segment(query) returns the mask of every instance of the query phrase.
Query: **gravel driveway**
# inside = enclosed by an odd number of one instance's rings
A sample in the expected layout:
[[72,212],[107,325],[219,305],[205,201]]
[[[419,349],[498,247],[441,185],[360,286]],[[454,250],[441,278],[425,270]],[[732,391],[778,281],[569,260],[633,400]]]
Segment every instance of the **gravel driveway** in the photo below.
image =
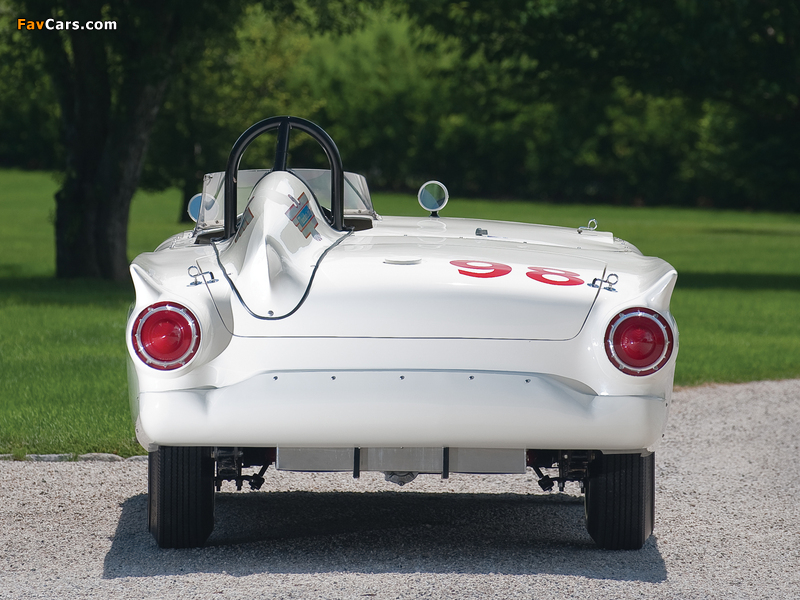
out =
[[427,475],[402,488],[383,481],[381,475],[365,474],[356,482],[347,474],[321,475],[268,472],[266,488],[271,492],[235,492],[232,485],[217,495],[217,526],[206,548],[191,550],[159,550],[146,530],[146,463],[139,461],[101,462],[0,462],[0,598],[65,598],[181,598],[545,598],[800,598],[800,466],[800,380],[683,389],[675,394],[668,431],[657,457],[657,521],[654,535],[640,552],[596,551],[584,529],[582,499],[576,485],[562,493],[541,494],[533,476],[453,476],[447,481]]

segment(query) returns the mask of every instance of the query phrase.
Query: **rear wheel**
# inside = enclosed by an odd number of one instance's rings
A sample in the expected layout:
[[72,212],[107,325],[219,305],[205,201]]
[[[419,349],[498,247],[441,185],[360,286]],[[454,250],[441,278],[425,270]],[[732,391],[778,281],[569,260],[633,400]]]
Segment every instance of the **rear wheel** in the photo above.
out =
[[605,549],[640,549],[653,531],[655,508],[655,468],[654,453],[643,457],[639,454],[601,455],[589,465],[589,475],[586,483],[585,506],[587,530],[598,546]]
[[186,548],[202,546],[212,531],[214,520],[214,462],[210,447],[174,447],[160,446],[158,450],[149,454],[148,493],[148,513],[149,529],[161,548]]

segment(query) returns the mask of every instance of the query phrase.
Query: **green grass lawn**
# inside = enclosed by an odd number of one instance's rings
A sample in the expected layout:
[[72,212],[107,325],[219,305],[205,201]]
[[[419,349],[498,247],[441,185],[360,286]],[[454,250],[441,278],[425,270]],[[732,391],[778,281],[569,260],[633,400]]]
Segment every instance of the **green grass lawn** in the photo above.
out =
[[[127,313],[133,298],[132,287],[93,281],[63,281],[54,279],[55,261],[53,225],[57,182],[45,174],[15,171],[0,171],[0,233],[5,241],[5,250],[0,257],[0,453],[12,453],[19,456],[29,453],[110,452],[126,456],[143,452],[134,438],[128,403],[124,335]],[[133,202],[129,238],[129,257],[153,249],[168,236],[188,227],[177,222],[179,195],[174,191],[157,194],[137,194]]]
[[[114,452],[125,456],[142,452],[134,437],[128,409],[124,328],[132,293],[130,287],[91,281],[61,281],[53,279],[54,267],[53,219],[56,181],[41,173],[0,171],[0,234],[5,243],[0,260],[0,453]],[[661,256],[680,271],[672,307],[679,324],[681,346],[676,375],[676,385],[800,377],[800,215],[700,210],[540,204],[454,199],[443,215],[525,221],[576,227],[596,217],[602,230],[609,230],[639,247],[645,254]],[[133,202],[129,240],[129,257],[152,249],[168,236],[187,227],[177,222],[179,195],[174,191],[156,194],[138,193]],[[375,194],[376,209],[383,214],[423,215],[413,195]]]

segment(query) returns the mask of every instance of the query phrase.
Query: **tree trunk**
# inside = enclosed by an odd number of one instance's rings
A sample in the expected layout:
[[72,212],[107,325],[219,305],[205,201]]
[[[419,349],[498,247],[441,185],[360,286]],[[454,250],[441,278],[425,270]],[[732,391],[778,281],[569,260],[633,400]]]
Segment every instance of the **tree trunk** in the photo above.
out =
[[101,17],[108,26],[104,31],[65,27],[31,36],[33,45],[42,50],[46,68],[58,95],[65,138],[66,160],[63,187],[56,193],[56,276],[63,278],[102,278],[121,282],[128,281],[127,232],[131,200],[138,184],[149,139],[170,78],[196,61],[206,43],[233,39],[235,26],[244,9],[245,0],[218,0],[214,2],[191,0],[160,0],[152,2],[126,2],[117,6],[104,0],[25,0],[21,15],[42,17],[52,16],[58,25],[66,15],[75,23],[97,22]]
[[[127,232],[131,200],[137,187],[149,138],[167,83],[165,79],[155,84],[142,84],[137,91],[128,90],[134,99],[120,116],[112,117],[104,135],[68,139],[68,160],[72,167],[68,171],[65,183],[56,195],[56,276],[62,278],[86,277],[107,279],[122,282],[128,281]],[[85,132],[92,130],[97,117],[90,114],[78,114],[73,130]]]
[[[138,184],[149,139],[174,63],[174,50],[179,46],[174,38],[173,13],[178,7],[165,5],[163,18],[147,19],[148,7],[137,17],[129,15],[136,26],[104,34],[89,35],[85,31],[73,29],[41,37],[38,42],[43,51],[48,72],[54,81],[62,111],[66,157],[64,184],[56,195],[56,276],[60,278],[99,278],[123,282],[128,281],[127,232],[131,200]],[[98,18],[99,6],[91,2],[66,2],[70,14],[85,21]]]

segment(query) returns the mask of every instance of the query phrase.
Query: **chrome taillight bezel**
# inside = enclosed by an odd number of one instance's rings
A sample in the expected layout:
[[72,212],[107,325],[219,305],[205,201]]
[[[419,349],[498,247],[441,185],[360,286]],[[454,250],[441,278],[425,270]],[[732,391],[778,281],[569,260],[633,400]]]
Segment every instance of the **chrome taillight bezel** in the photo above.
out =
[[[656,311],[645,307],[634,307],[619,312],[611,320],[606,330],[604,342],[606,353],[611,363],[618,369],[626,374],[636,376],[645,376],[658,372],[667,364],[672,355],[674,348],[674,333],[667,319]],[[625,355],[615,344],[615,335],[620,328],[632,318],[645,319],[655,332],[660,333],[664,341],[662,350],[644,365],[635,365],[625,360]]]
[[[133,324],[131,335],[133,348],[137,356],[147,365],[157,370],[170,371],[183,367],[191,361],[200,349],[201,333],[199,322],[191,310],[180,304],[173,302],[159,302],[149,306],[140,312]],[[148,344],[142,338],[142,333],[146,323],[152,318],[156,318],[164,312],[168,312],[171,317],[183,321],[184,329],[190,337],[187,349],[178,356],[167,360],[154,356],[148,352]]]

